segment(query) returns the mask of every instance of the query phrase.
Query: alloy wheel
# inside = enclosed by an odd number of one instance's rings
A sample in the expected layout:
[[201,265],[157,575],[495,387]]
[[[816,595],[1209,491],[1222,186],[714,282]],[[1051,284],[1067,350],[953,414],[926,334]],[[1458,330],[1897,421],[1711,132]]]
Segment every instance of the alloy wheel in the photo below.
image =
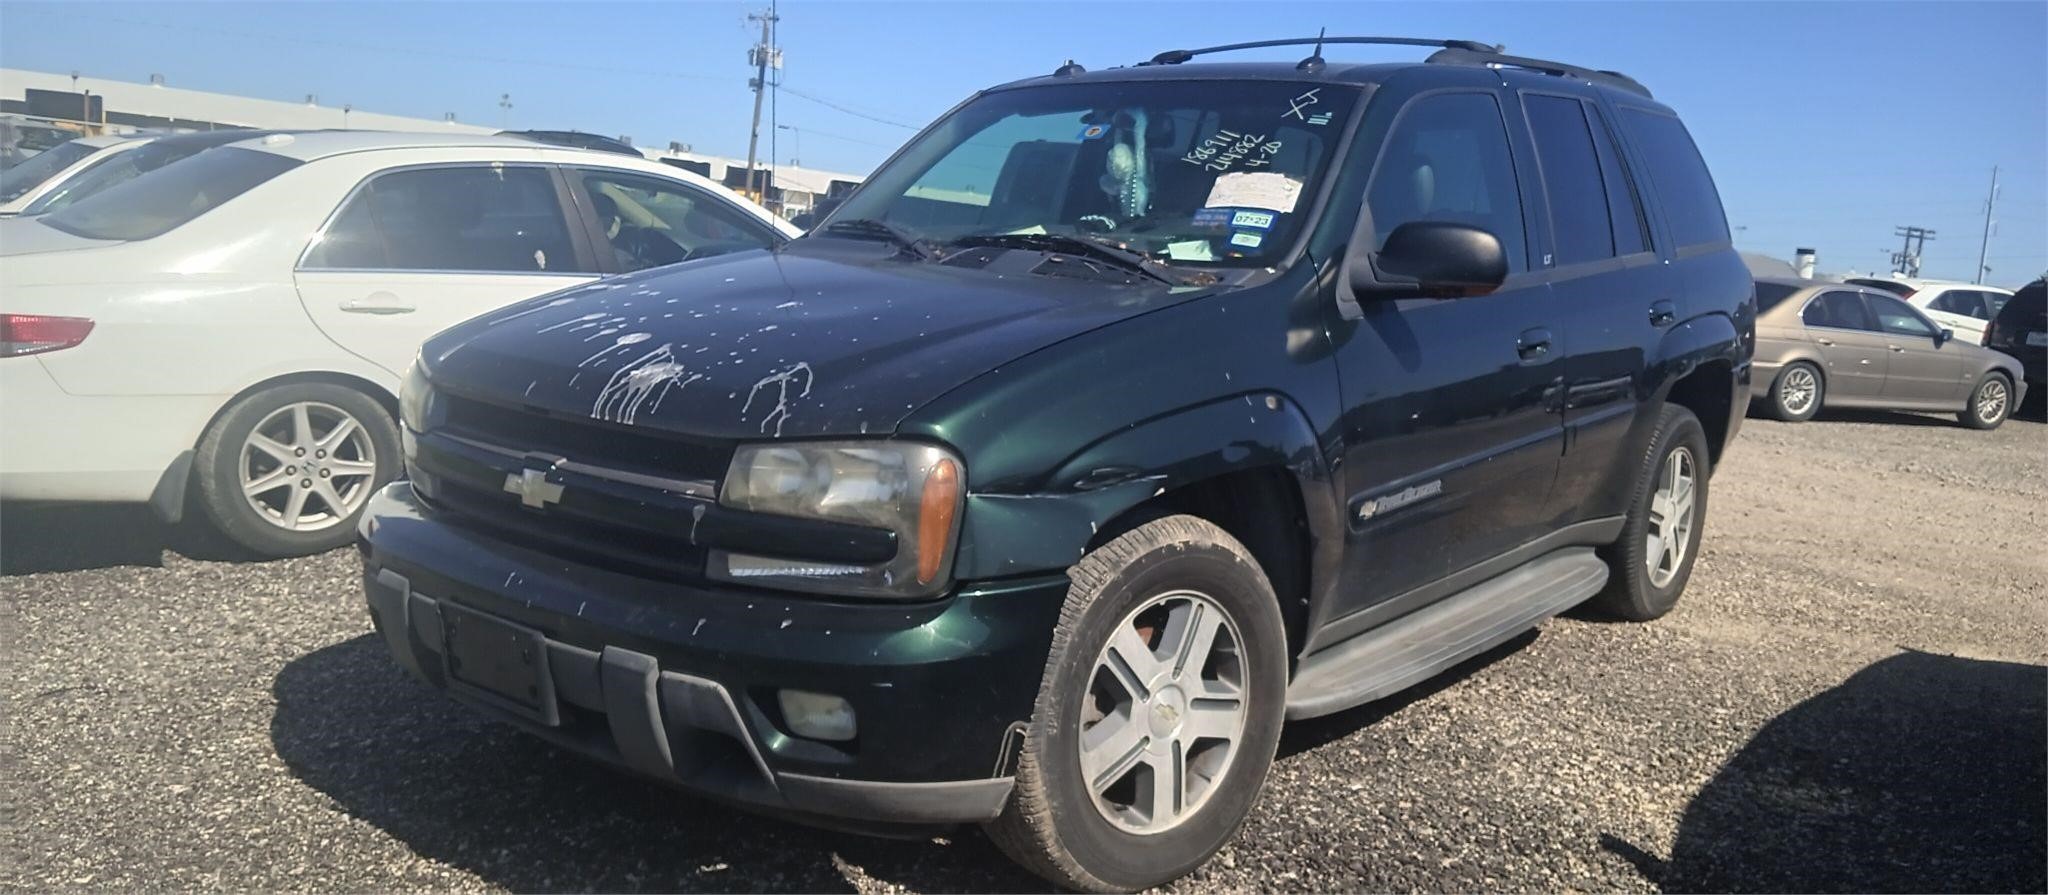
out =
[[1697,468],[1693,453],[1688,447],[1678,446],[1667,455],[1659,471],[1658,489],[1652,496],[1649,511],[1649,524],[1646,539],[1645,562],[1651,585],[1658,588],[1667,586],[1682,567],[1687,557],[1695,518]]
[[2006,410],[2009,398],[2008,391],[2003,381],[1994,377],[1988,379],[1978,391],[1975,406],[1976,417],[1982,422],[1988,424],[2000,419]]
[[1818,392],[1818,383],[1814,373],[1805,367],[1796,367],[1786,373],[1780,385],[1780,403],[1787,412],[1796,416],[1805,414],[1812,406]]
[[1247,719],[1247,665],[1241,654],[1243,641],[1235,621],[1209,596],[1187,589],[1155,596],[1125,617],[1113,632],[1097,660],[1083,707],[1078,742],[1082,778],[1101,816],[1127,832],[1148,836],[1173,829],[1195,814],[1217,788],[1236,757]]
[[239,464],[243,497],[262,519],[278,527],[295,531],[319,531],[344,522],[369,499],[377,467],[374,443],[365,427],[351,413],[324,402],[297,402],[277,409],[253,428],[243,445]]

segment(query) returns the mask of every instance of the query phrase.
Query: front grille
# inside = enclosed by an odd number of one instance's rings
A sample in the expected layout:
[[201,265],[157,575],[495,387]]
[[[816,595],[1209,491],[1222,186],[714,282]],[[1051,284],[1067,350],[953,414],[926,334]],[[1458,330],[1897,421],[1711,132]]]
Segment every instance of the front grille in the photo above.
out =
[[[697,542],[698,529],[715,502],[717,480],[723,473],[732,449],[726,445],[644,432],[596,421],[507,408],[465,398],[446,396],[448,414],[444,425],[419,438],[417,461],[435,482],[430,505],[498,538],[571,560],[647,577],[667,580],[702,577],[708,551]],[[565,486],[554,501],[538,509],[524,505],[520,495],[507,490],[508,477],[542,469],[550,483]]]
[[530,407],[517,409],[450,395],[445,397],[448,414],[445,427],[453,433],[484,443],[521,452],[568,458],[584,464],[659,477],[716,481],[723,477],[732,451],[728,444],[668,434],[655,434],[628,426],[551,413]]

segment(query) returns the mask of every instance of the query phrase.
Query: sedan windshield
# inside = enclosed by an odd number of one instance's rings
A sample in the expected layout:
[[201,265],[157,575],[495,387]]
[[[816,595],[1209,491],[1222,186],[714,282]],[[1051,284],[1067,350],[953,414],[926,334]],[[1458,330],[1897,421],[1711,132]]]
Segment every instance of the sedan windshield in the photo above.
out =
[[50,148],[0,173],[0,201],[12,201],[20,197],[65,169],[95,152],[97,148],[72,141]]
[[[1308,215],[1357,96],[1352,88],[1326,84],[1247,80],[1077,83],[999,91],[977,99],[927,131],[845,203],[828,221],[880,221],[930,242],[949,244],[992,235],[1072,237],[1116,245],[1156,260],[1197,265],[1266,266],[1289,249]],[[1006,245],[1059,247],[1061,240],[1005,241]]]

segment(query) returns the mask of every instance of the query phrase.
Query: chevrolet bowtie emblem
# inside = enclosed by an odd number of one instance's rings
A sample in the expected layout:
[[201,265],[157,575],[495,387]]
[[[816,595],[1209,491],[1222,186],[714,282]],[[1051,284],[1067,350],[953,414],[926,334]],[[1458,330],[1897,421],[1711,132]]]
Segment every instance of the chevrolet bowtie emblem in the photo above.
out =
[[503,487],[504,491],[518,495],[523,506],[533,508],[541,508],[560,501],[564,489],[562,485],[547,481],[547,471],[528,468],[516,474],[508,474]]

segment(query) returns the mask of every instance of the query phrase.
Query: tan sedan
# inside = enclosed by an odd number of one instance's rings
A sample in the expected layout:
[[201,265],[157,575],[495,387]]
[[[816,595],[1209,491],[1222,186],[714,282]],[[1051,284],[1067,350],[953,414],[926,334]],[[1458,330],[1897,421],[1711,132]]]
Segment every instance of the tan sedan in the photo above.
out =
[[2019,363],[2007,355],[1961,341],[1900,299],[1883,291],[1851,285],[1792,279],[1758,278],[1757,342],[1753,380],[1756,405],[1780,419],[1803,422],[1824,407],[1954,412],[1965,425],[1985,430],[1999,426],[2022,398],[2025,388]]

